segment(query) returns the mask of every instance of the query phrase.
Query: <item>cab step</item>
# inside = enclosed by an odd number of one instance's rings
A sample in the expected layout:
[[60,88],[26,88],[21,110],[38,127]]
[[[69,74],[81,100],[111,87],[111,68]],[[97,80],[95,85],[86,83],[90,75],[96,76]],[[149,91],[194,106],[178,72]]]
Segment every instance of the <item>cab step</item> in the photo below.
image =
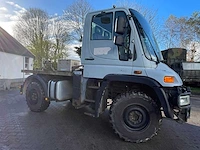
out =
[[88,112],[84,112],[85,115],[87,115],[91,117],[95,117],[95,114]]
[[85,99],[85,102],[94,103],[95,103],[95,100],[89,99]]
[[98,90],[99,88],[99,86],[89,86],[86,88],[91,89]]

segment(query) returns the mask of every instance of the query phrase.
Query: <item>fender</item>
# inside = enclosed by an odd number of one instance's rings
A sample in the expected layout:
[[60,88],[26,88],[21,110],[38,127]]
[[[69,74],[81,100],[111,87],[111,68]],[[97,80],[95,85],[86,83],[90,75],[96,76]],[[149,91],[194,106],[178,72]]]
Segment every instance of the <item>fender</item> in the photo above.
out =
[[148,86],[152,88],[155,92],[163,108],[165,116],[169,118],[173,118],[173,112],[172,112],[166,95],[161,85],[156,81],[148,77],[141,76],[127,75],[122,75],[108,74],[110,75],[106,75],[104,78],[101,86],[97,92],[96,97],[96,104],[95,108],[96,112],[96,117],[98,117],[98,110],[100,106],[101,102],[101,98],[104,90],[105,90],[106,87],[108,87],[109,83],[113,81],[130,82],[139,84],[143,84]]
[[25,94],[26,92],[26,90],[28,86],[32,81],[36,81],[41,84],[45,92],[45,96],[47,96],[47,91],[48,87],[44,80],[40,75],[34,75],[36,74],[32,75],[31,75],[27,78],[26,79],[21,89],[22,94]]

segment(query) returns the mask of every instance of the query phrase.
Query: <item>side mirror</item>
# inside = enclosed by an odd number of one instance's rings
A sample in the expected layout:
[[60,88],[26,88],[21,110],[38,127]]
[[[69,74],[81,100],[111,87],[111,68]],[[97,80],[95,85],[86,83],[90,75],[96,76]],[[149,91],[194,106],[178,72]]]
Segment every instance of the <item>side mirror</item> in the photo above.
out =
[[123,46],[124,44],[124,37],[121,35],[117,35],[119,36],[115,36],[114,39],[114,44],[118,46]]
[[116,20],[115,27],[115,31],[117,34],[121,34],[121,35],[125,33],[126,22],[126,18],[122,17],[118,17]]

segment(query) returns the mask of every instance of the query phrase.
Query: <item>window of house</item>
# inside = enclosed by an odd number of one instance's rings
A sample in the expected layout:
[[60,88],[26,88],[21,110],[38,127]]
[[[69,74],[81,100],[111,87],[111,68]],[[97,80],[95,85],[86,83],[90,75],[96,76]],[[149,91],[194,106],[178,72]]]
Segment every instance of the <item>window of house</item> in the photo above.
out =
[[29,58],[27,57],[25,57],[25,69],[28,70],[29,68]]
[[91,40],[111,40],[112,38],[112,30],[113,14],[111,13],[103,13],[93,16],[92,20],[91,31]]

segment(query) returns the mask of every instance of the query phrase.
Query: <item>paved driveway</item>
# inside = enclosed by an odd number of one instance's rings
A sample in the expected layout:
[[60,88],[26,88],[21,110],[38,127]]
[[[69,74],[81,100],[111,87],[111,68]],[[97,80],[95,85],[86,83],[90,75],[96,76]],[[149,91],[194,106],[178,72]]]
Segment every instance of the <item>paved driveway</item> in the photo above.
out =
[[32,113],[27,107],[24,96],[19,95],[19,91],[15,90],[10,91],[0,91],[0,150],[11,150],[9,149],[18,150],[71,150],[148,150],[191,150],[200,149],[200,100],[198,97],[192,98],[192,109],[191,118],[188,123],[180,124],[170,120],[164,119],[161,130],[158,135],[146,143],[136,144],[125,142],[118,138],[114,133],[108,121],[108,118],[106,114],[98,118],[92,118],[83,114],[83,110],[75,110],[70,103],[65,102],[59,103],[52,102],[49,108],[44,113]]

